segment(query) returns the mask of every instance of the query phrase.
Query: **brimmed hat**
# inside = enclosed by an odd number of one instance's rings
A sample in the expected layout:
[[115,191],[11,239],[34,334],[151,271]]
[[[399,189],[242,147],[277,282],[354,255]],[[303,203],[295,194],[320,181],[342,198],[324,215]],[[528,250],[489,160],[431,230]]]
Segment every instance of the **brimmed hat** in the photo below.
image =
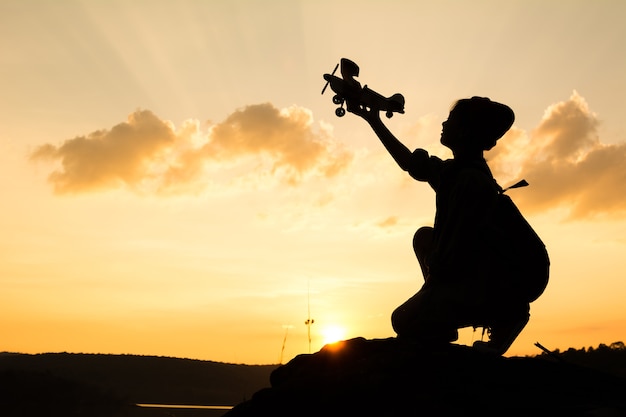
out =
[[472,139],[480,140],[483,150],[490,150],[496,143],[511,127],[515,119],[514,111],[509,107],[503,104],[493,101],[488,98],[475,96],[469,99],[462,99],[457,102],[452,109],[462,122],[471,132]]

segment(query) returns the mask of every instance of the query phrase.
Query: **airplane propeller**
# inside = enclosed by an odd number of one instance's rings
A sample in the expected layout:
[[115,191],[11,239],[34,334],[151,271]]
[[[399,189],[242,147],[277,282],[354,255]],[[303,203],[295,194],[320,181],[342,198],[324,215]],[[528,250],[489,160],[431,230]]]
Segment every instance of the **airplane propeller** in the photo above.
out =
[[[331,81],[327,81],[322,90],[321,94],[323,95],[330,82]],[[332,75],[334,75],[339,66],[339,62],[335,67],[331,74]]]

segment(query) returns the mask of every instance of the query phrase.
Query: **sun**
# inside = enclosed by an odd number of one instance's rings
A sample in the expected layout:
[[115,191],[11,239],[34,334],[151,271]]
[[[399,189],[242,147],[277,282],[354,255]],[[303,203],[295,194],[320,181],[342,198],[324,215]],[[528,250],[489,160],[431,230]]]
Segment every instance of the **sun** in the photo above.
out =
[[322,337],[323,345],[331,344],[345,339],[346,332],[345,328],[338,325],[329,325],[321,329],[321,333]]

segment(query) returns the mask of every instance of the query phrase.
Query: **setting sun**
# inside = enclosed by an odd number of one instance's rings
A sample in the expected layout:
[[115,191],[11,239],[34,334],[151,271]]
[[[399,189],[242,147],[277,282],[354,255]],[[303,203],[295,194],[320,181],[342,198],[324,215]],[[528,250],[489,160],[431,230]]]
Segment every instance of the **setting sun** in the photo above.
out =
[[329,325],[322,329],[321,336],[322,334],[323,345],[331,344],[345,339],[346,331],[343,327],[336,325]]

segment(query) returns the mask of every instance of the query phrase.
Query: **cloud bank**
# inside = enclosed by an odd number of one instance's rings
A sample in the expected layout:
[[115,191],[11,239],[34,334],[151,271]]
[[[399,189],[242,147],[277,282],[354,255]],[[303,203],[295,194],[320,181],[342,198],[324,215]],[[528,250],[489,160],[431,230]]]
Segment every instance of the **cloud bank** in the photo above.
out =
[[515,192],[514,199],[527,211],[537,212],[555,208],[564,208],[568,213],[568,219],[623,217],[626,213],[626,143],[604,144],[600,141],[598,129],[600,123],[596,114],[591,111],[586,101],[575,91],[568,100],[549,106],[537,128],[528,134],[513,128],[489,156],[489,163],[494,169],[494,174],[513,179],[525,178],[532,187]]
[[[57,194],[69,194],[121,188],[128,188],[141,193],[178,194],[201,192],[211,184],[246,184],[256,186],[280,183],[295,186],[315,178],[332,178],[345,171],[354,159],[355,152],[345,148],[324,127],[316,127],[310,110],[294,106],[283,110],[266,103],[246,107],[233,112],[222,122],[204,127],[196,120],[188,120],[178,128],[147,110],[140,110],[131,114],[126,121],[106,130],[102,130],[67,140],[60,145],[46,144],[36,149],[30,156],[36,160],[50,160],[59,164],[48,178]],[[524,177],[532,187],[510,192],[526,214],[564,208],[569,219],[624,217],[626,213],[626,143],[602,144],[599,135],[600,120],[580,95],[575,91],[569,99],[549,106],[536,128],[529,132],[514,127],[486,157],[495,175],[504,187]]]
[[121,123],[108,130],[102,130],[67,140],[60,145],[44,144],[31,153],[31,159],[56,161],[60,165],[48,177],[57,194],[68,194],[127,187],[140,192],[181,193],[202,189],[209,181],[236,181],[243,178],[269,177],[290,185],[297,185],[311,176],[332,177],[340,173],[351,162],[352,154],[341,147],[324,129],[315,129],[311,112],[301,107],[279,109],[268,103],[248,106],[233,113],[222,122],[202,130],[200,122],[190,119],[178,129],[170,122],[162,120],[148,110],[140,110],[131,114],[126,122]]

